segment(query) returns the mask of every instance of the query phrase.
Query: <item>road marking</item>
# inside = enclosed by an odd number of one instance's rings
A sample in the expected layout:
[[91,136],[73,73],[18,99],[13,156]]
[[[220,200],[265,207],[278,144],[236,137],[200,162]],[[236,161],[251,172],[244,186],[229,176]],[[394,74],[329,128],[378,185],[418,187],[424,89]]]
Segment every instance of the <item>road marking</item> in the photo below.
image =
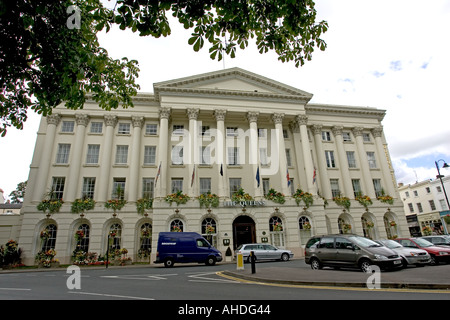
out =
[[108,294],[95,293],[83,292],[74,291],[70,291],[67,293],[86,295],[98,296],[109,297],[120,298],[125,299],[144,300],[156,300],[152,298],[137,297],[131,296],[118,295]]
[[210,275],[217,275],[217,273],[215,272],[208,272],[206,273],[202,272],[204,273],[196,273],[188,276],[188,278],[192,278],[195,280],[190,280],[188,281],[195,282],[206,282],[219,283],[217,282],[226,283],[239,283],[238,281],[234,280],[228,280],[213,278],[205,277],[203,276]]
[[0,290],[4,290],[19,291],[31,291],[31,289],[25,288],[0,288]]
[[158,275],[149,275],[145,276],[141,275],[137,275],[111,276],[101,276],[101,278],[121,279],[136,280],[167,280],[167,278],[165,277],[171,276],[175,276],[179,274],[165,274],[161,275],[157,274]]

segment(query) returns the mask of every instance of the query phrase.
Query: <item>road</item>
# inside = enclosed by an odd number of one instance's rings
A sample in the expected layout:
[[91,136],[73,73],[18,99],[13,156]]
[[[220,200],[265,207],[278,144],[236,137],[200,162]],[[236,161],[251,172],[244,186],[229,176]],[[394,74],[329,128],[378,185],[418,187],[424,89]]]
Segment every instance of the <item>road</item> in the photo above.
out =
[[[429,299],[450,300],[450,293],[439,291],[412,291],[378,290],[343,288],[319,288],[292,286],[267,285],[255,283],[238,281],[220,276],[217,272],[236,269],[235,264],[219,264],[215,266],[193,265],[183,265],[179,264],[169,269],[158,266],[94,268],[81,268],[79,272],[71,272],[67,273],[66,269],[41,272],[40,270],[14,273],[0,273],[0,300],[166,300],[177,301],[176,306],[183,305],[185,301],[197,301],[214,300],[223,302],[228,301],[239,301],[247,304],[253,301],[277,301],[308,300],[361,300],[371,300],[375,299],[390,300],[424,300]],[[294,260],[286,262],[265,262],[257,263],[256,268],[279,267],[287,267],[310,268],[301,260]],[[431,272],[433,267],[427,267]],[[244,267],[250,268],[249,264]]]

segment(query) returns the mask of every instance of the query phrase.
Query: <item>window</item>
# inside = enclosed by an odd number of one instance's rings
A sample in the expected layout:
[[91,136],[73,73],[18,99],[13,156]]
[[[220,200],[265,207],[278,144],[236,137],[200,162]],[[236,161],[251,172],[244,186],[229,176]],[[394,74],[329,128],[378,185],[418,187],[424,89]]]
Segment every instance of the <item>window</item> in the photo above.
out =
[[228,165],[239,165],[239,148],[237,147],[228,147]]
[[184,125],[173,125],[173,128],[172,135],[177,135],[181,136],[184,135]]
[[414,190],[413,193],[415,197],[418,197],[418,191],[416,190]]
[[269,163],[267,155],[267,148],[259,148],[260,158],[260,163],[262,166],[266,166],[270,164]]
[[62,123],[61,132],[70,133],[74,132],[74,121],[63,121]]
[[362,135],[364,143],[365,142],[370,142],[371,140],[370,134],[368,133],[363,133]]
[[201,126],[201,136],[210,136],[210,126]]
[[373,184],[376,197],[379,197],[383,195],[383,190],[381,184],[381,180],[379,179],[373,179]]
[[200,185],[200,194],[204,194],[210,192],[211,192],[211,178],[201,178],[199,179]]
[[441,186],[437,186],[436,189],[438,193],[442,192]]
[[130,123],[119,123],[118,130],[118,134],[127,135],[125,134],[130,134]]
[[141,242],[140,249],[137,253],[142,257],[147,257],[150,255],[152,238],[151,239],[152,231],[152,225],[149,223],[145,223],[141,226],[140,231],[141,236],[140,238]]
[[142,197],[143,198],[148,199],[152,199],[154,196],[154,178],[143,178]]
[[58,144],[58,149],[56,159],[56,163],[59,164],[67,164],[69,160],[69,156],[71,144]]
[[266,138],[267,136],[267,129],[263,128],[258,128],[258,137],[261,138]]
[[444,199],[440,199],[439,201],[442,209],[444,212],[444,210],[448,210],[447,204]]
[[183,165],[183,146],[174,146],[172,147],[171,160],[173,165]]
[[355,197],[362,195],[361,185],[360,184],[360,180],[358,179],[352,179],[352,185]]
[[52,199],[63,199],[64,188],[65,184],[65,177],[53,177],[52,180],[52,189],[51,187],[52,193]]
[[286,162],[288,167],[292,166],[291,155],[290,149],[285,149],[286,157]]
[[95,133],[99,134],[103,132],[102,131],[103,123],[101,122],[91,122],[90,131],[90,133]]
[[412,205],[412,203],[408,203],[408,206],[410,213],[414,213],[413,203]]
[[77,232],[81,232],[82,233],[82,237],[76,237],[76,245],[75,250],[77,251],[81,251],[87,253],[89,252],[89,241],[90,229],[89,225],[85,224],[83,224],[78,227]]
[[100,145],[95,145],[89,144],[88,147],[86,159],[86,164],[98,164],[99,159],[99,155]]
[[322,134],[322,141],[331,141],[331,133],[328,131],[322,131],[321,136]]
[[45,231],[47,232],[48,236],[45,240],[42,241],[42,246],[41,248],[42,252],[45,252],[51,249],[55,249],[56,237],[57,233],[57,229],[56,225],[52,224],[49,224],[49,225],[45,227]]
[[231,198],[233,194],[237,192],[241,187],[241,178],[231,178],[229,179],[230,193],[230,198]]
[[216,221],[212,218],[205,218],[202,222],[201,228],[201,232],[203,236],[211,245],[216,247],[217,245],[217,226]]
[[113,224],[112,226],[111,224],[109,235],[111,236],[108,241],[109,249],[110,252],[114,252],[116,249],[120,249],[121,247],[121,238],[122,228],[120,224]]
[[316,247],[320,248],[324,248],[333,249],[334,247],[334,238],[332,238],[324,237],[323,239],[322,237],[320,244]]
[[124,200],[125,191],[125,187],[126,179],[124,178],[114,178],[113,181],[113,186],[112,199]]
[[237,137],[238,135],[238,128],[236,127],[227,127],[226,131],[226,135],[229,137]]
[[351,142],[351,137],[350,132],[344,132],[342,133],[343,141],[346,142]]
[[347,156],[348,166],[350,168],[356,168],[356,164],[355,153],[354,151],[348,151],[346,152]]
[[330,184],[332,195],[332,197],[335,197],[340,196],[339,182],[338,179],[330,179]]
[[146,124],[145,131],[145,135],[157,135],[157,124]]
[[210,147],[208,146],[201,146],[200,149],[200,157],[199,155],[200,160],[200,164],[205,165],[210,165],[211,163],[211,154]]
[[177,218],[170,223],[170,231],[173,232],[183,232],[184,226],[183,222]]
[[155,165],[156,161],[156,146],[145,146],[144,151],[144,165]]
[[171,183],[171,187],[172,193],[176,193],[180,191],[181,193],[183,190],[183,178],[172,178]]
[[282,133],[283,131],[283,137],[284,139],[288,139],[289,138],[288,131],[285,129],[283,129]]
[[436,206],[434,202],[434,200],[429,200],[430,207],[432,211],[436,210]]
[[334,151],[325,151],[325,154],[327,166],[329,168],[335,168],[336,166],[334,158]]
[[422,204],[421,203],[417,203],[417,207],[420,214],[421,213],[423,212]]
[[128,149],[128,145],[117,145],[115,161],[116,164],[127,164]]
[[410,195],[408,191],[405,192],[405,197],[408,198],[410,197]]
[[89,198],[90,199],[94,199],[94,194],[96,177],[86,177],[84,179],[83,177],[82,196],[83,199]]
[[271,244],[278,247],[283,247],[285,242],[284,237],[284,233],[283,224],[281,218],[277,216],[275,216],[270,218],[269,222],[269,226],[270,234]]
[[369,168],[372,169],[373,169],[377,168],[375,154],[374,152],[367,152],[367,156],[369,164]]
[[270,179],[268,178],[263,178],[262,181],[263,191],[264,195],[267,195],[270,189]]
[[431,193],[431,191],[430,187],[426,187],[425,190],[426,188],[426,192],[427,194]]
[[343,238],[337,237],[335,243],[336,249],[345,249],[352,250],[354,247],[351,241],[347,239]]

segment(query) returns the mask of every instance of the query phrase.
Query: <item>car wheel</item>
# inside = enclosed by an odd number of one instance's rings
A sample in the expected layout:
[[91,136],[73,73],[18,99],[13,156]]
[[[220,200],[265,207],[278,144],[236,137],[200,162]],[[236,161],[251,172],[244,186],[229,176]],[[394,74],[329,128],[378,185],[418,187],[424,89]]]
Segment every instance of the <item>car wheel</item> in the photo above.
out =
[[402,258],[402,266],[403,268],[407,268],[408,264],[407,260],[404,258]]
[[209,266],[214,266],[216,262],[216,258],[212,256],[208,257],[205,264]]
[[167,268],[169,268],[173,267],[174,263],[173,259],[171,258],[167,258],[164,262],[164,266]]
[[371,265],[372,265],[371,261],[367,259],[364,259],[360,261],[359,266],[362,271],[366,273],[371,271]]
[[430,263],[432,265],[439,265],[439,261],[437,259],[434,255],[430,255],[431,260]]
[[323,268],[322,263],[316,258],[312,258],[310,262],[311,262],[311,269],[315,270],[319,270]]
[[285,253],[284,252],[281,256],[281,260],[284,261],[288,261],[289,259],[289,254]]

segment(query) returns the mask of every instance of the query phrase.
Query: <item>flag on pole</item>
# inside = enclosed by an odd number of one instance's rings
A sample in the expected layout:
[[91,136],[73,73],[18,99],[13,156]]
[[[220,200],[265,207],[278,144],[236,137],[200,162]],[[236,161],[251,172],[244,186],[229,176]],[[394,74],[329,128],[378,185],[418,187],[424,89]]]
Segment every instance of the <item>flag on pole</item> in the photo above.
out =
[[195,175],[195,164],[194,166],[192,175],[191,184],[191,188],[193,186]]
[[287,168],[287,174],[286,176],[287,180],[287,184],[289,188],[291,182],[290,180],[289,173],[288,169]]
[[313,178],[313,185],[316,181],[316,170],[314,167]]
[[155,182],[155,186],[156,186],[158,179],[160,175],[161,169],[161,161],[156,175]]
[[260,184],[260,177],[259,166],[258,166],[256,174],[257,187],[259,188]]
[[223,164],[221,164],[220,171],[220,175],[223,176]]

